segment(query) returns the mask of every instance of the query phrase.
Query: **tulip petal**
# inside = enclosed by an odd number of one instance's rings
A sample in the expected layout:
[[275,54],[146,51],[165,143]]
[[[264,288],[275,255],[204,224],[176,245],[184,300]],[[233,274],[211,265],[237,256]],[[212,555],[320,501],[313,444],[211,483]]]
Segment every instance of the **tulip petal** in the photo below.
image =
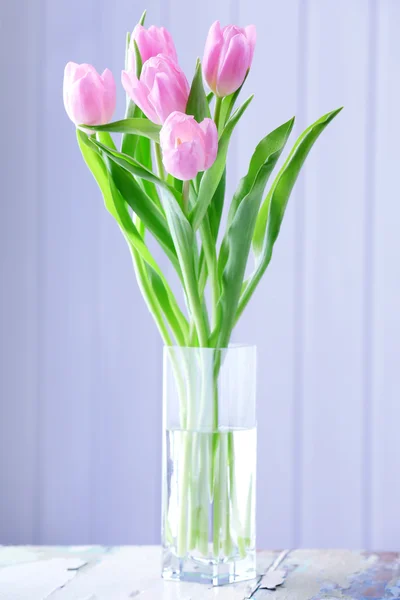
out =
[[217,77],[217,94],[220,96],[226,96],[235,92],[243,82],[249,66],[250,50],[250,45],[244,34],[237,34],[230,40],[228,49],[224,61],[220,65]]
[[220,54],[223,43],[223,38],[219,21],[215,21],[210,28],[207,38],[204,51],[203,62],[202,64],[204,77],[211,90],[215,93],[216,91],[218,67]]
[[70,60],[65,67],[64,72],[64,86],[69,85],[69,84],[74,82],[75,80],[75,74],[80,65],[76,63],[71,61]]
[[149,102],[157,113],[162,124],[170,114],[175,111],[184,112],[186,108],[187,98],[182,92],[179,86],[171,85],[171,79],[164,73],[160,72],[156,74],[153,86],[148,98]]
[[68,94],[69,102],[69,107],[73,120],[77,124],[82,124],[93,125],[102,124],[103,109],[102,108],[102,91],[99,85],[99,80],[94,76],[92,72],[88,72],[84,77],[73,83]]
[[178,64],[178,59],[176,50],[175,45],[173,39],[171,35],[167,29],[162,26],[159,31],[159,34],[162,40],[162,50],[159,52],[168,56]]
[[[131,36],[130,53],[134,52],[133,41],[136,41],[143,63],[144,63],[149,59],[159,54],[163,54],[167,56],[176,63],[177,61],[177,56],[175,47],[172,36],[170,34],[165,28],[152,25],[147,29],[141,25],[136,25]],[[130,65],[136,72],[135,63],[135,59],[131,55],[130,60]]]
[[204,135],[204,142],[205,160],[203,170],[210,168],[214,162],[216,158],[218,149],[218,133],[217,128],[213,120],[209,118],[205,118],[199,125]]
[[193,141],[183,143],[171,150],[163,151],[163,163],[167,172],[179,179],[185,181],[192,179],[196,176],[199,171],[203,170],[204,166],[204,154],[201,143],[198,139],[191,140]]
[[257,36],[256,31],[256,26],[254,25],[249,25],[245,27],[245,30],[246,36],[250,44],[250,55],[249,66],[250,68],[252,62],[256,43]]
[[136,25],[132,33],[130,47],[131,53],[132,51],[134,55],[134,46],[133,41],[136,41],[141,57],[143,63],[149,58],[154,55],[153,50],[153,41],[147,30],[141,25]]
[[158,116],[153,107],[148,100],[149,90],[142,82],[138,80],[135,74],[131,71],[122,71],[121,78],[122,84],[127,94],[131,99],[153,123],[162,124]]
[[114,78],[112,72],[108,68],[104,70],[101,76],[103,83],[104,88],[103,97],[103,122],[105,123],[111,120],[115,110],[116,104],[116,86]]
[[67,113],[70,119],[73,120],[72,114],[71,114],[69,106],[69,92],[71,85],[73,81],[74,74],[78,66],[75,62],[68,62],[64,70],[63,91],[63,96],[64,106]]

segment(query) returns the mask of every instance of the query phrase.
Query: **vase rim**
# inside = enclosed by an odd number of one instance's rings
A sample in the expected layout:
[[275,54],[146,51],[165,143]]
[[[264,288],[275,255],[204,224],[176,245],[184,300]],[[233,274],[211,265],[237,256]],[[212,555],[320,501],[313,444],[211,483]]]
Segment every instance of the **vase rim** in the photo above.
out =
[[255,344],[237,343],[233,343],[225,347],[205,347],[195,346],[165,345],[163,346],[164,350],[172,349],[191,350],[204,350],[208,351],[223,350],[247,349],[256,349],[257,346]]

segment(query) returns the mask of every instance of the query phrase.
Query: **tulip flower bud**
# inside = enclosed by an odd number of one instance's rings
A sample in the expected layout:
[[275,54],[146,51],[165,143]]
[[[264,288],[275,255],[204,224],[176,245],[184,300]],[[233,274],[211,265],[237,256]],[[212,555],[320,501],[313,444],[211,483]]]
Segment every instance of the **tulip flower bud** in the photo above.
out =
[[256,40],[256,30],[253,24],[243,28],[231,25],[222,28],[217,20],[210,28],[205,47],[203,62],[203,68],[204,76],[210,88],[217,96],[222,97],[232,94],[240,87],[252,62]]
[[111,71],[107,68],[100,76],[94,67],[88,64],[77,64],[70,61],[65,68],[64,75],[63,94],[65,110],[72,121],[76,124],[99,125],[104,124],[111,120],[116,106],[116,88],[114,79]]
[[175,46],[171,34],[163,27],[156,27],[152,25],[147,29],[141,25],[136,25],[132,33],[130,41],[129,53],[130,69],[136,73],[136,66],[133,42],[136,41],[141,57],[142,63],[146,62],[149,58],[162,54],[171,58],[174,62],[178,62]]
[[147,60],[143,66],[139,80],[134,71],[122,71],[122,84],[127,94],[152,122],[162,124],[173,111],[185,112],[190,90],[188,82],[182,70],[172,59],[167,56],[161,54]]
[[207,117],[199,124],[193,117],[179,112],[172,112],[166,120],[160,132],[160,142],[164,166],[167,172],[179,179],[185,181],[192,179],[200,172],[210,168],[216,159],[218,147],[218,135],[215,123]]

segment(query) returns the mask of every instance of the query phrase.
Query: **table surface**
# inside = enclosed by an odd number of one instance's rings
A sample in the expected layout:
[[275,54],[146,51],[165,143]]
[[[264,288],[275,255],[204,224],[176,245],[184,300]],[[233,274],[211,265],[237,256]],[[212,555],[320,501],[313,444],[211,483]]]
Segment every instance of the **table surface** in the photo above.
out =
[[[306,550],[262,551],[258,553],[257,566],[259,577],[252,581],[213,589],[205,585],[184,583],[164,582],[160,577],[161,550],[157,546],[127,546],[110,548],[97,546],[77,547],[20,547],[4,546],[0,548],[0,600],[130,600],[136,597],[140,600],[205,600],[209,599],[230,600],[259,600],[267,598],[278,600],[376,600],[400,598],[400,553],[381,553],[354,552],[346,550]],[[278,569],[284,576],[283,584],[273,591],[264,589],[263,585],[270,585]]]

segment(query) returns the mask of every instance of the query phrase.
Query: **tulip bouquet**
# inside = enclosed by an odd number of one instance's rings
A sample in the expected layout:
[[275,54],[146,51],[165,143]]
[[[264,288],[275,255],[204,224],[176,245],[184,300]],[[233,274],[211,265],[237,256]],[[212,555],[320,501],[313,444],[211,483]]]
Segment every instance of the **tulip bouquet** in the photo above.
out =
[[[289,120],[261,139],[252,156],[248,168],[229,203],[226,220],[222,219],[225,196],[227,154],[232,134],[251,102],[252,96],[236,107],[252,61],[256,43],[256,30],[253,25],[243,28],[232,25],[221,28],[218,21],[212,25],[206,41],[203,60],[197,61],[191,85],[180,67],[172,37],[165,29],[152,26],[146,29],[143,16],[127,40],[122,85],[128,98],[125,119],[111,122],[116,103],[116,85],[108,68],[100,76],[92,65],[67,63],[64,77],[64,101],[67,114],[77,127],[77,139],[83,157],[99,186],[107,209],[115,219],[130,249],[139,286],[166,346],[219,349],[228,347],[234,327],[252,296],[270,261],[289,197],[300,170],[314,142],[340,109],[326,114],[305,130],[295,143],[265,194],[265,188],[292,131],[294,119]],[[229,495],[222,490],[230,478],[215,477],[215,457],[221,442],[215,434],[207,451],[212,456],[199,481],[184,476],[180,495],[181,503],[198,496],[199,489],[209,487],[209,497],[195,506],[198,515],[203,514],[201,503],[219,497],[218,518],[214,519],[213,554],[218,555],[222,547],[227,557],[232,551],[234,538],[240,555],[246,552],[249,536],[244,523],[239,538],[229,528],[228,509]],[[171,532],[169,521],[164,525],[169,543],[176,544],[177,555],[182,557],[191,549],[206,557],[209,552],[207,522],[202,529],[193,517],[189,525],[185,509],[178,517],[177,533]],[[176,272],[183,290],[184,305],[178,301],[149,247],[149,236],[159,244]],[[181,428],[188,427],[191,398],[182,381],[188,375],[175,362],[175,371],[181,394]],[[219,431],[216,385],[211,399],[212,430]],[[229,469],[232,464],[232,441],[228,437],[224,456]],[[216,357],[212,377],[217,381],[222,360]],[[193,455],[193,447],[185,441],[181,452]],[[246,270],[251,254],[255,266],[248,277]],[[122,134],[119,149],[112,133]],[[210,91],[204,91],[204,79]]]

